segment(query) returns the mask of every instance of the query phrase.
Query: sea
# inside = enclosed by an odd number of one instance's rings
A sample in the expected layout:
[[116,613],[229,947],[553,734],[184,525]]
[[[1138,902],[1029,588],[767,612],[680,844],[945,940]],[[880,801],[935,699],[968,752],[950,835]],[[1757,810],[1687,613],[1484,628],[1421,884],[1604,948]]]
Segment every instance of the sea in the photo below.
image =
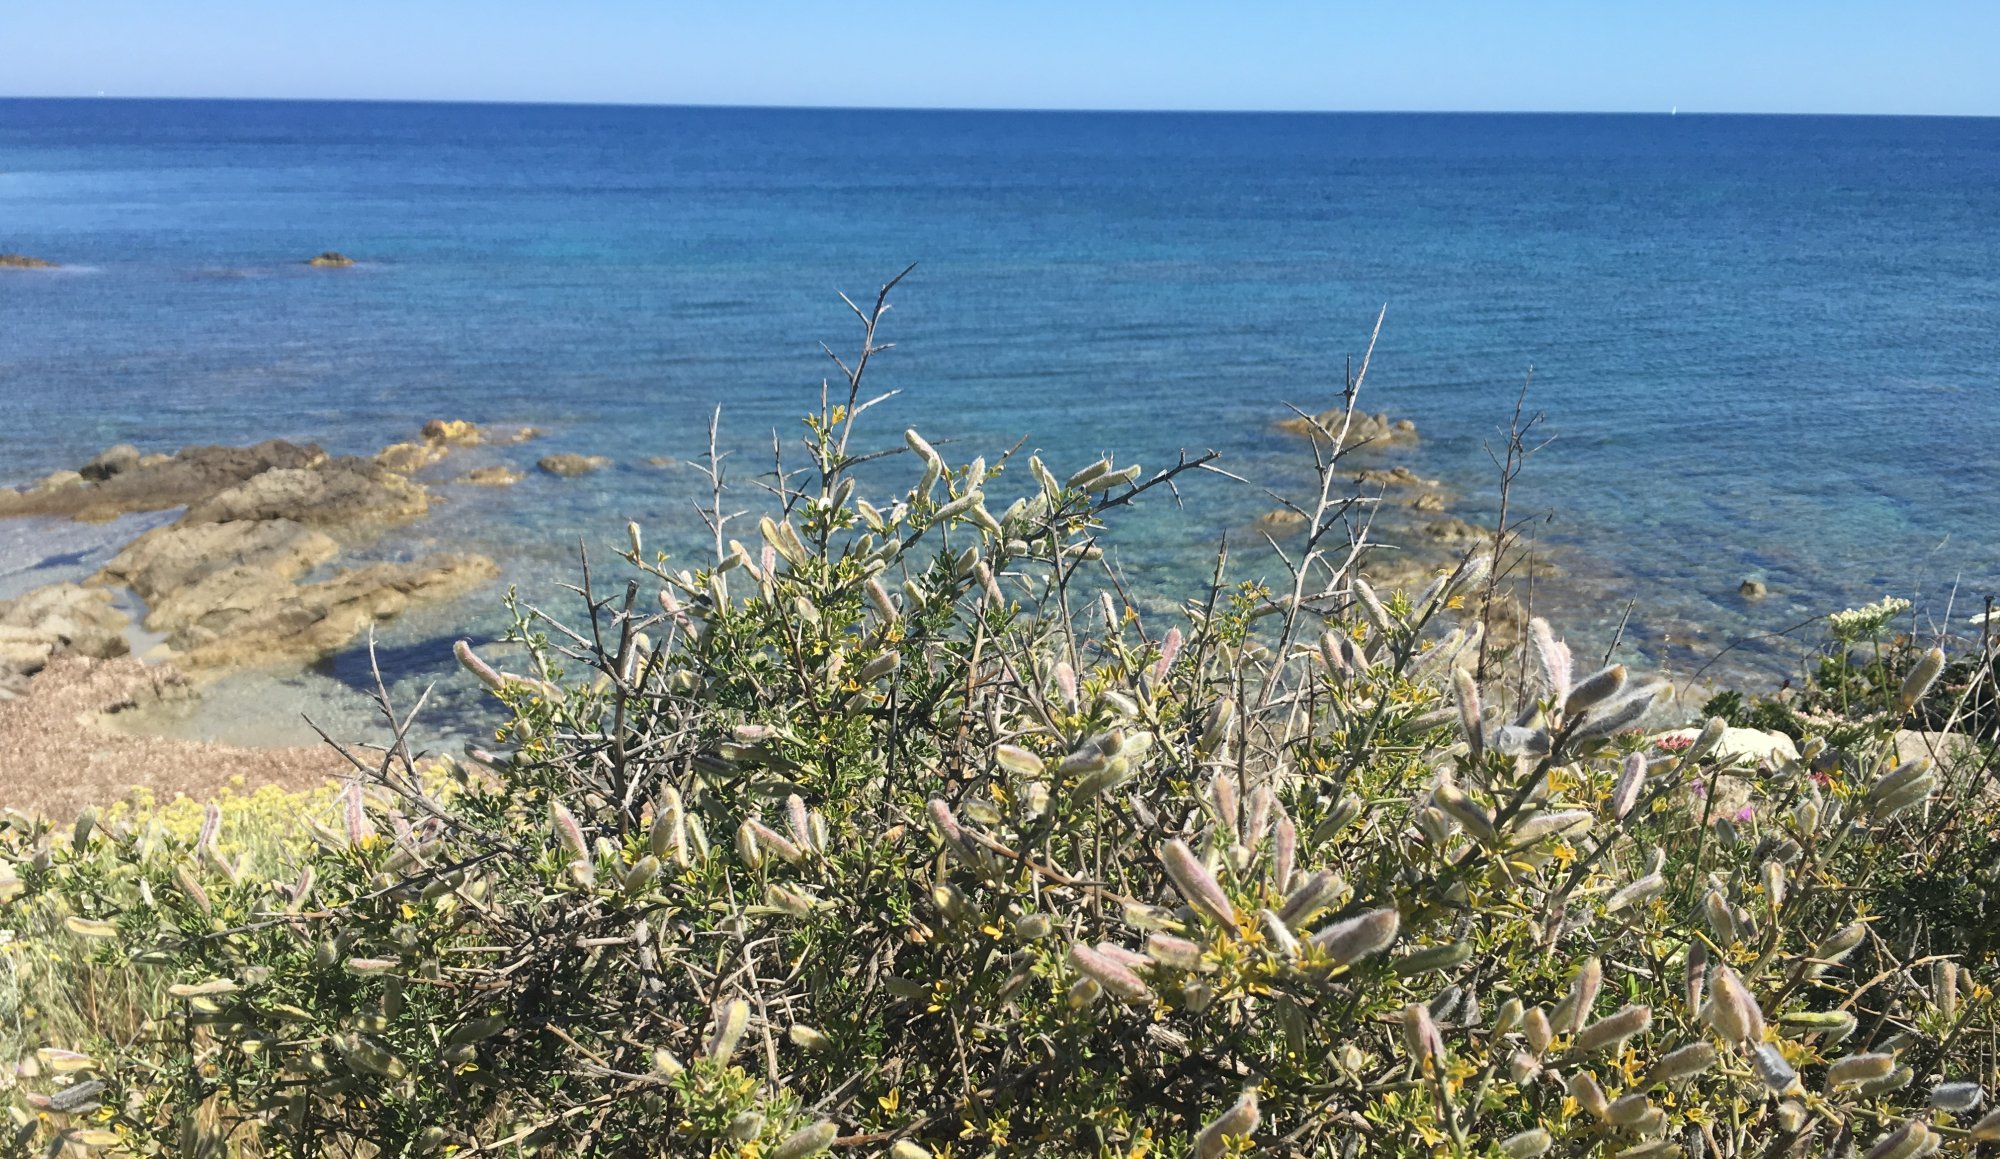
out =
[[[1213,450],[1234,478],[1202,472],[1111,520],[1111,561],[1156,623],[1205,590],[1219,543],[1229,542],[1231,579],[1278,578],[1284,568],[1251,521],[1312,486],[1311,448],[1273,422],[1334,404],[1381,322],[1358,404],[1416,422],[1421,440],[1355,466],[1401,464],[1446,486],[1451,514],[1486,525],[1498,516],[1510,422],[1532,423],[1506,510],[1559,573],[1535,580],[1534,604],[1592,660],[1600,649],[1671,677],[1776,684],[1825,636],[1817,616],[1893,594],[1916,601],[1905,629],[1960,632],[2000,588],[2000,119],[1779,116],[1095,113],[139,100],[0,100],[0,249],[62,262],[58,271],[0,270],[0,483],[23,484],[125,441],[149,451],[281,437],[367,455],[439,417],[542,428],[534,443],[458,453],[441,471],[433,516],[359,549],[382,559],[469,548],[501,561],[505,584],[380,626],[377,656],[398,697],[440,680],[440,732],[473,696],[450,666],[449,641],[504,633],[502,594],[573,617],[579,550],[608,561],[636,519],[652,543],[698,559],[711,423],[746,508],[777,447],[797,467],[805,415],[860,339],[850,308],[913,262],[892,298],[866,389],[897,393],[863,418],[859,443],[888,449],[912,426],[958,459],[1033,451],[1061,472],[1108,454],[1151,470]],[[310,740],[304,716],[364,730],[371,666],[359,646],[309,669],[238,674],[162,728],[222,740]],[[169,513],[98,525],[0,520],[0,597],[92,571],[121,543]],[[609,455],[615,466],[574,480],[535,472],[534,459],[558,451]],[[511,489],[445,483],[468,467],[505,462],[528,473]],[[324,249],[357,259],[347,270],[304,265]],[[1017,468],[988,492],[1031,489]]]

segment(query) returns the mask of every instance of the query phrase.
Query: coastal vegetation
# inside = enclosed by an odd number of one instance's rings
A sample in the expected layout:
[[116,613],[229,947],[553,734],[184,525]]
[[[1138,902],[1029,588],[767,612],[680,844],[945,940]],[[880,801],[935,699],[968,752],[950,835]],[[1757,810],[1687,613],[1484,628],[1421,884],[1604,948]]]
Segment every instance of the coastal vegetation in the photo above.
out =
[[[702,463],[710,544],[694,562],[667,557],[633,524],[621,560],[585,559],[568,613],[512,597],[514,671],[461,643],[456,656],[507,713],[494,741],[448,757],[423,749],[424,709],[380,693],[380,743],[342,747],[346,782],[319,795],[231,794],[210,804],[137,802],[62,819],[10,814],[1,838],[17,1085],[9,1154],[95,1148],[152,1155],[925,1155],[1712,1156],[1981,1154],[2000,1140],[1996,1079],[1994,641],[1910,638],[1892,606],[1842,614],[1809,682],[1785,697],[1718,697],[1697,714],[1648,674],[1580,655],[1544,620],[1503,615],[1509,529],[1380,588],[1368,580],[1378,486],[1357,490],[1349,460],[1366,366],[1346,383],[1342,408],[1305,419],[1317,485],[1285,500],[1276,575],[1244,576],[1227,552],[1174,616],[1139,609],[1103,558],[1102,533],[1131,504],[1164,502],[1209,456],[1165,466],[948,457],[918,432],[877,438],[867,380],[887,287],[793,458],[743,483],[719,452]],[[223,526],[286,518],[238,495]]]

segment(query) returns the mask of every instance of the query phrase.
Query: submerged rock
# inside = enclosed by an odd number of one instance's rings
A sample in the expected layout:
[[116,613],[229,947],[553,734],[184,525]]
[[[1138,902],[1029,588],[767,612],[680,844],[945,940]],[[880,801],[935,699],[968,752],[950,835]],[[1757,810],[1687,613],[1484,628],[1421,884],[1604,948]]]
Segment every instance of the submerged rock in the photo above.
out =
[[1441,486],[1440,480],[1422,478],[1406,466],[1399,465],[1389,468],[1373,468],[1362,471],[1355,478],[1356,483],[1385,486],[1413,487],[1435,489]]
[[1762,581],[1752,578],[1746,578],[1741,583],[1738,590],[1741,596],[1748,599],[1759,599],[1765,597],[1768,593],[1767,585]]
[[354,260],[337,251],[326,251],[312,258],[307,262],[308,266],[323,268],[333,268],[350,267],[355,264]]
[[1335,407],[1308,418],[1296,415],[1277,421],[1276,426],[1282,430],[1324,442],[1329,435],[1340,436],[1345,423],[1344,445],[1351,446],[1362,444],[1381,446],[1410,443],[1417,440],[1417,428],[1410,419],[1391,420],[1386,413],[1371,414],[1357,409],[1349,420],[1344,409]]
[[58,263],[21,254],[0,253],[0,268],[35,269],[59,268]]
[[474,469],[452,481],[459,483],[482,486],[510,486],[520,481],[523,477],[519,471],[507,466],[488,466]]
[[571,453],[558,453],[543,457],[536,465],[543,472],[561,477],[574,477],[600,470],[611,465],[612,460],[605,456],[595,455],[588,456]]
[[1274,536],[1299,532],[1305,530],[1309,519],[1302,513],[1288,509],[1280,508],[1260,514],[1252,523],[1253,530]]
[[418,443],[393,443],[376,454],[372,459],[376,464],[398,474],[409,475],[444,458],[450,449],[442,445],[428,442]]

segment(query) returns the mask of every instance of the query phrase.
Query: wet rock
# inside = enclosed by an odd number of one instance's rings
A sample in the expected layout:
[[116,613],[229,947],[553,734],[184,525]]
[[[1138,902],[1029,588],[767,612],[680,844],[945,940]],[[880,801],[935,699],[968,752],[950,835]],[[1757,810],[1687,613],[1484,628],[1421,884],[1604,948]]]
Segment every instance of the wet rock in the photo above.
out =
[[421,428],[421,436],[426,442],[460,446],[478,445],[482,440],[482,432],[476,424],[466,420],[454,420],[432,419]]
[[448,447],[435,443],[426,442],[422,443],[400,443],[392,444],[376,454],[373,461],[387,470],[404,475],[409,475],[445,457],[448,452]]
[[1295,533],[1305,530],[1309,521],[1306,515],[1296,511],[1280,508],[1261,514],[1252,523],[1253,530],[1275,536]]
[[1415,511],[1427,513],[1435,513],[1444,511],[1445,503],[1443,494],[1435,490],[1431,490],[1417,496],[1408,506]]
[[48,493],[66,491],[83,486],[86,481],[83,475],[76,471],[60,470],[48,475],[38,481],[32,491],[39,493]]
[[67,485],[19,492],[12,502],[0,494],[0,513],[11,515],[43,515],[73,517],[88,510],[96,517],[108,512],[120,514],[156,510],[196,503],[266,471],[278,468],[307,468],[326,461],[321,448],[273,440],[250,447],[193,446],[166,458],[142,456],[138,462],[92,485],[77,472],[58,473],[75,476]]
[[105,450],[79,469],[79,473],[83,479],[93,482],[100,482],[138,466],[143,456],[139,449],[129,444],[119,444]]
[[536,465],[543,472],[561,477],[575,477],[602,469],[611,465],[609,457],[594,455],[588,456],[570,453],[558,453],[543,457]]
[[1342,408],[1332,408],[1309,418],[1296,415],[1279,421],[1276,425],[1282,430],[1326,442],[1329,434],[1339,436],[1345,423],[1344,446],[1368,445],[1383,446],[1415,442],[1418,436],[1415,424],[1410,419],[1391,420],[1386,413],[1371,414],[1357,409],[1350,419]]
[[1420,529],[1423,535],[1433,541],[1447,545],[1464,546],[1485,542],[1491,538],[1490,532],[1459,518],[1449,517],[1424,524]]
[[0,253],[0,269],[8,268],[23,269],[42,269],[59,268],[58,263],[21,254]]
[[479,555],[445,555],[409,563],[378,563],[314,584],[294,585],[265,572],[219,573],[176,595],[170,613],[177,625],[171,638],[188,668],[227,667],[315,659],[343,648],[371,623],[397,615],[413,603],[458,596],[498,576],[497,565]]
[[652,456],[644,460],[647,466],[657,469],[665,470],[674,468],[680,465],[679,460],[668,456]]
[[285,519],[316,527],[364,527],[399,522],[423,514],[429,507],[425,488],[368,460],[343,457],[312,468],[273,469],[259,474],[192,506],[182,520],[187,523]]
[[332,559],[340,548],[330,537],[287,518],[261,521],[246,520],[209,523],[179,523],[146,532],[105,565],[93,582],[127,584],[146,601],[153,602],[220,572],[236,569],[270,572],[285,580],[293,579]]
[[1399,465],[1389,468],[1372,468],[1361,472],[1354,478],[1357,483],[1368,485],[1406,487],[1437,488],[1441,486],[1440,480],[1421,478],[1406,466]]
[[1747,599],[1761,599],[1768,594],[1767,585],[1762,581],[1752,578],[1746,578],[1741,583],[1738,589],[1739,595]]
[[506,466],[488,466],[474,469],[453,481],[458,483],[483,486],[509,486],[519,482],[524,476],[518,471]]
[[321,268],[339,268],[350,267],[355,264],[354,260],[337,251],[326,251],[312,258],[306,263],[310,266]]

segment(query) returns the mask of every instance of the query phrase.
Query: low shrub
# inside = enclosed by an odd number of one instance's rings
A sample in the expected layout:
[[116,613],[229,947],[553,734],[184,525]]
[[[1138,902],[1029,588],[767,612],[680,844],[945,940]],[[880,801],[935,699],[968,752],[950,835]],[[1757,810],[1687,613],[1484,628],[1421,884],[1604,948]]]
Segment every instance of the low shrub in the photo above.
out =
[[[646,550],[638,527],[609,593],[586,571],[575,623],[516,604],[523,673],[496,672],[465,646],[460,659],[510,710],[501,750],[433,764],[414,749],[406,712],[302,850],[258,865],[225,854],[213,824],[186,835],[121,819],[62,832],[17,818],[6,831],[12,913],[62,925],[101,966],[158,978],[164,997],[141,1032],[117,1040],[49,1044],[16,1111],[15,1149],[110,1145],[146,1155],[261,1154],[974,1155],[1917,1155],[2000,1137],[2000,1116],[1985,1114],[1997,1033],[1991,958],[1965,961],[1964,930],[1907,919],[1882,899],[1990,837],[1968,810],[1980,770],[1892,764],[1892,716],[1753,769],[1720,753],[1721,720],[1669,753],[1642,732],[1667,690],[1617,667],[1581,674],[1546,623],[1532,627],[1536,678],[1514,689],[1470,676],[1480,636],[1457,612],[1489,580],[1479,556],[1438,573],[1421,592],[1378,594],[1361,580],[1331,457],[1285,588],[1217,579],[1170,625],[1136,613],[1098,562],[1103,522],[1177,475],[1103,461],[1061,476],[1036,459],[952,464],[912,431],[900,449],[917,482],[873,503],[862,496],[853,437],[880,299],[846,394],[808,419],[806,470],[769,476],[769,508],[743,543],[716,457],[712,560],[685,570]],[[1924,702],[1940,653],[1898,686],[1901,712]],[[1725,781],[1748,792],[1725,814]]]

